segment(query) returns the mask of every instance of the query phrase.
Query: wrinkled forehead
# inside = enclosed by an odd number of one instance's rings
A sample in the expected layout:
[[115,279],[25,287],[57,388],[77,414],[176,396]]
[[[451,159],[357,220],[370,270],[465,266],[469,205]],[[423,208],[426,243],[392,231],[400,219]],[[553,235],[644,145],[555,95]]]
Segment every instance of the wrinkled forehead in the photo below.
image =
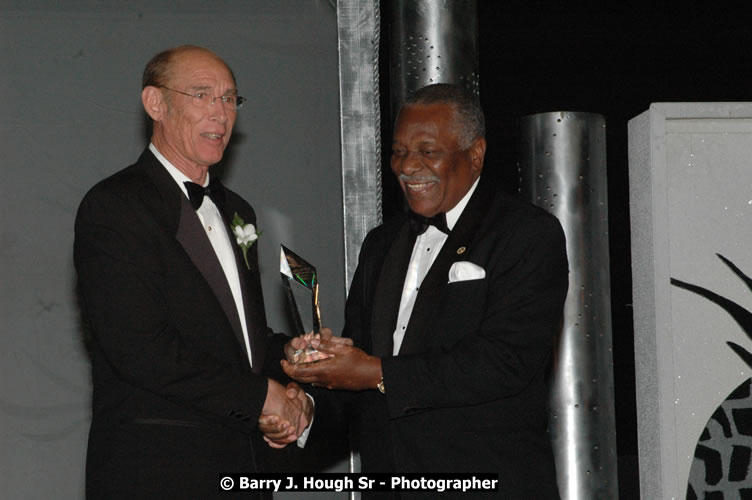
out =
[[399,111],[395,121],[395,127],[400,121],[429,120],[441,122],[448,125],[453,123],[459,121],[459,117],[456,106],[452,103],[447,103],[442,102],[438,103],[408,103],[402,106]]
[[458,133],[459,130],[455,107],[450,104],[410,104],[402,107],[396,121],[393,134],[395,139],[427,135],[448,139]]
[[211,52],[197,49],[194,49],[176,54],[167,72],[167,77],[170,82],[191,83],[185,81],[198,78],[214,78],[218,80],[227,80],[233,87],[236,85],[234,76],[228,65],[220,58]]

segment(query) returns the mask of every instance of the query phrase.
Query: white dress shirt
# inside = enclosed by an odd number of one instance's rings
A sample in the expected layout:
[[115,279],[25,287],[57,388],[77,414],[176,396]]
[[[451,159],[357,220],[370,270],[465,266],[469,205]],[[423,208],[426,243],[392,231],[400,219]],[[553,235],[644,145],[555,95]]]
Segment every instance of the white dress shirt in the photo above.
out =
[[[396,328],[393,334],[393,355],[398,354],[410,319],[421,284],[444,244],[448,235],[430,225],[425,232],[417,237],[410,260],[403,287]],[[452,230],[477,186],[479,179],[477,179],[462,199],[450,210],[446,212],[447,227]]]

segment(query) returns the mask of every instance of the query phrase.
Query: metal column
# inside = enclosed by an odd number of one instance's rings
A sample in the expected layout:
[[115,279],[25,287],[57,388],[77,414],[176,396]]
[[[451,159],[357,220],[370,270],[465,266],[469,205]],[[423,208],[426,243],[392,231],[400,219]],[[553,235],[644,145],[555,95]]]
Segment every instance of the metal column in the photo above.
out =
[[392,4],[390,46],[391,75],[390,79],[391,109],[393,118],[406,97],[412,92],[424,86],[435,83],[452,83],[464,86],[478,94],[479,75],[477,11],[476,0],[394,0]]
[[381,222],[381,149],[379,91],[379,62],[380,13],[378,0],[364,1],[338,0],[337,7],[339,62],[341,147],[344,232],[346,278],[345,287],[347,293],[357,262],[361,244],[368,231]]
[[[345,286],[347,294],[358,260],[361,244],[368,231],[380,223],[382,215],[380,110],[379,103],[379,63],[380,13],[379,0],[337,0],[337,13],[340,95],[341,158],[343,201],[345,267]],[[360,456],[356,451],[350,453],[349,468],[350,472],[361,472]],[[360,492],[350,492],[348,496],[352,500],[360,499]]]
[[554,112],[526,116],[521,121],[520,192],[523,197],[544,208],[559,218],[566,234],[569,263],[569,289],[565,305],[563,327],[556,358],[551,396],[550,427],[556,460],[560,492],[563,499],[618,498],[610,299],[605,121],[602,115],[578,112]]

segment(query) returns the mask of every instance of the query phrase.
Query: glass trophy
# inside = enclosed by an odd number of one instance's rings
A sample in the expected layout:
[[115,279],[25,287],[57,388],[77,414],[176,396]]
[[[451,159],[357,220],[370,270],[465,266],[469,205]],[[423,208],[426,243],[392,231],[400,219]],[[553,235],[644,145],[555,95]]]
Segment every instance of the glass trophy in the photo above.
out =
[[[321,329],[321,319],[318,296],[318,279],[315,267],[281,244],[280,265],[280,274],[286,291],[292,314],[295,330],[298,335],[314,335],[319,333]],[[318,351],[310,345],[310,338],[306,338],[309,342],[306,348],[296,351],[294,355],[294,362],[308,358],[314,357]]]

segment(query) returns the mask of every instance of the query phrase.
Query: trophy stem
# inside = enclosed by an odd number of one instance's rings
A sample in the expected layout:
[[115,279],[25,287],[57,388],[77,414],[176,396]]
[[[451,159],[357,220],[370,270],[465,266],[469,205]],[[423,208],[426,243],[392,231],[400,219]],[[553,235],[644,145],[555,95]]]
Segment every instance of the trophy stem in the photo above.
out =
[[314,286],[314,302],[316,313],[317,323],[314,327],[314,333],[318,333],[323,325],[321,317],[320,309],[319,304],[319,286],[317,281]]

